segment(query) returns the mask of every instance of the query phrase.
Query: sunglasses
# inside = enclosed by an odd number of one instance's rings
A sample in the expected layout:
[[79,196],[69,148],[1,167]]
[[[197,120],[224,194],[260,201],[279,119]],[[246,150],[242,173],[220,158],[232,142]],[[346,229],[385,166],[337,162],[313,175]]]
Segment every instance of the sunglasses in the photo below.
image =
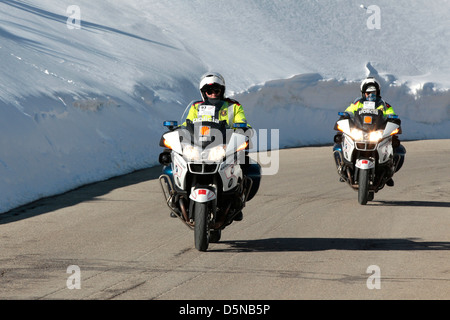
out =
[[221,89],[217,88],[208,88],[210,89],[206,89],[204,92],[209,95],[213,94],[213,93],[217,95],[219,95],[222,91]]

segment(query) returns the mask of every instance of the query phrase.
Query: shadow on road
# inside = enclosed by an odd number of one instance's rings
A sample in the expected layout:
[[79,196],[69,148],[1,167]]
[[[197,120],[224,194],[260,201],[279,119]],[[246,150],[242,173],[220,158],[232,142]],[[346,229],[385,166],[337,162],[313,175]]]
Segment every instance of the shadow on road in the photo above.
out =
[[400,238],[386,239],[342,238],[270,238],[266,239],[248,240],[226,241],[219,242],[229,246],[229,248],[221,249],[217,249],[211,248],[210,251],[223,252],[280,252],[313,251],[336,250],[387,251],[431,250],[450,250],[450,242],[434,242],[420,241],[416,239]]
[[150,168],[136,171],[132,173],[83,186],[71,191],[58,195],[41,199],[26,205],[22,206],[0,215],[0,225],[5,224],[32,217],[75,205],[87,201],[94,201],[99,197],[107,194],[116,189],[140,183],[146,181],[158,178],[162,171],[162,166],[158,166]]
[[396,206],[415,207],[433,207],[450,208],[450,202],[438,201],[382,201],[376,200],[373,202],[369,202],[368,205],[373,205],[392,206]]

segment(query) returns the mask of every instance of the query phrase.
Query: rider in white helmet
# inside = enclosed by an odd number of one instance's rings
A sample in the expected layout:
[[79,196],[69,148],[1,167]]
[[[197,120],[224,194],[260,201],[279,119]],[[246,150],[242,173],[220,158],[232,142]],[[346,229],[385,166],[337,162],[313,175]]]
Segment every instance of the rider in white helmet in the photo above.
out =
[[196,101],[192,103],[187,118],[185,119],[193,121],[195,119],[205,117],[200,109],[200,115],[199,112],[199,107],[203,105],[214,106],[214,118],[220,121],[225,120],[231,128],[234,123],[247,123],[246,117],[242,105],[236,101],[225,97],[226,86],[223,76],[215,72],[208,72],[202,76],[199,85],[199,89],[202,97],[202,101]]
[[385,115],[389,115],[390,114],[395,115],[394,108],[393,110],[392,106],[383,100],[380,93],[381,92],[379,83],[372,77],[369,77],[362,81],[360,88],[361,92],[361,98],[357,98],[345,111],[349,113],[352,113],[364,107],[364,101],[375,101],[375,108],[382,110]]
[[[345,111],[345,112],[353,114],[358,110],[364,107],[364,101],[375,101],[375,108],[382,110],[385,116],[390,115],[397,115],[391,105],[384,101],[381,97],[381,88],[379,84],[374,77],[369,77],[362,81],[360,86],[361,94],[361,98],[357,98]],[[403,145],[401,145],[397,135],[394,135],[392,143],[394,150],[394,159],[397,163],[396,167],[396,171],[400,170],[403,164],[404,160],[404,155],[406,154],[406,150]],[[393,186],[394,182],[391,178],[386,184],[389,186]],[[401,123],[400,119],[397,119],[398,123]],[[339,137],[337,139],[339,142]]]
[[204,102],[210,98],[205,94],[208,89],[216,89],[220,90],[220,96],[219,98],[223,99],[226,87],[224,78],[221,74],[214,72],[210,72],[205,74],[201,77],[201,79],[199,85],[199,89],[202,96]]
[[[230,128],[235,123],[247,123],[248,128],[252,129],[247,122],[243,107],[239,102],[225,97],[226,86],[224,78],[221,74],[214,72],[208,72],[201,77],[199,85],[199,89],[202,97],[202,101],[196,101],[191,104],[186,121],[183,125],[186,125],[187,120],[194,121],[194,119],[211,120],[211,118],[221,121],[225,120]],[[246,155],[245,163],[242,167],[244,175],[252,174],[254,194],[259,186],[261,168],[259,164],[253,161]],[[240,211],[234,218],[235,222],[243,219],[243,215]],[[249,196],[248,201],[253,196]]]

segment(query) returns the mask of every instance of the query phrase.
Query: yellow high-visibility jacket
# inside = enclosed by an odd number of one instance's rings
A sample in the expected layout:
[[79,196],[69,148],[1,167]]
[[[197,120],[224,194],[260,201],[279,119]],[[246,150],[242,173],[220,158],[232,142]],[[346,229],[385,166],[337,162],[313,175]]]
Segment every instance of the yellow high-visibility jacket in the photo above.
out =
[[[375,108],[378,109],[382,110],[385,116],[390,115],[396,115],[395,111],[394,110],[391,105],[390,105],[383,100],[378,98],[375,102]],[[365,99],[361,98],[362,99],[358,99],[348,107],[345,111],[346,112],[354,114],[355,112],[356,111],[362,108],[363,108]]]
[[[234,123],[247,123],[246,117],[242,105],[238,102],[231,99],[226,98],[221,101],[221,105],[214,108],[214,115],[211,114],[207,115],[201,115],[201,119],[207,121],[213,118],[221,121],[226,120],[228,125],[232,127]],[[194,102],[190,108],[188,115],[186,119],[192,121],[199,118],[199,109],[203,107],[209,105],[203,101]],[[187,124],[185,122],[183,125]]]

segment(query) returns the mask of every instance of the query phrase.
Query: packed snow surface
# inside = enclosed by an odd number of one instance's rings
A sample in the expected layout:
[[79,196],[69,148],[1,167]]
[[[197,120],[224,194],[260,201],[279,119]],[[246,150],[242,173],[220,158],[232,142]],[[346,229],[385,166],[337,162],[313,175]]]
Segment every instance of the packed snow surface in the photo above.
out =
[[391,104],[402,119],[403,140],[450,138],[450,40],[450,2],[446,0],[349,1],[323,0],[241,0],[211,1],[201,0],[103,1],[73,0],[7,1],[0,1],[0,213],[44,197],[64,192],[82,185],[158,164],[159,144],[164,120],[179,120],[189,102],[200,97],[197,85],[201,75],[209,71],[219,71],[227,81],[227,95],[243,104],[249,123],[257,130],[279,130],[278,148],[326,144],[331,143],[338,111],[343,111],[359,94],[359,83],[368,75],[374,76],[381,82],[383,98]]

